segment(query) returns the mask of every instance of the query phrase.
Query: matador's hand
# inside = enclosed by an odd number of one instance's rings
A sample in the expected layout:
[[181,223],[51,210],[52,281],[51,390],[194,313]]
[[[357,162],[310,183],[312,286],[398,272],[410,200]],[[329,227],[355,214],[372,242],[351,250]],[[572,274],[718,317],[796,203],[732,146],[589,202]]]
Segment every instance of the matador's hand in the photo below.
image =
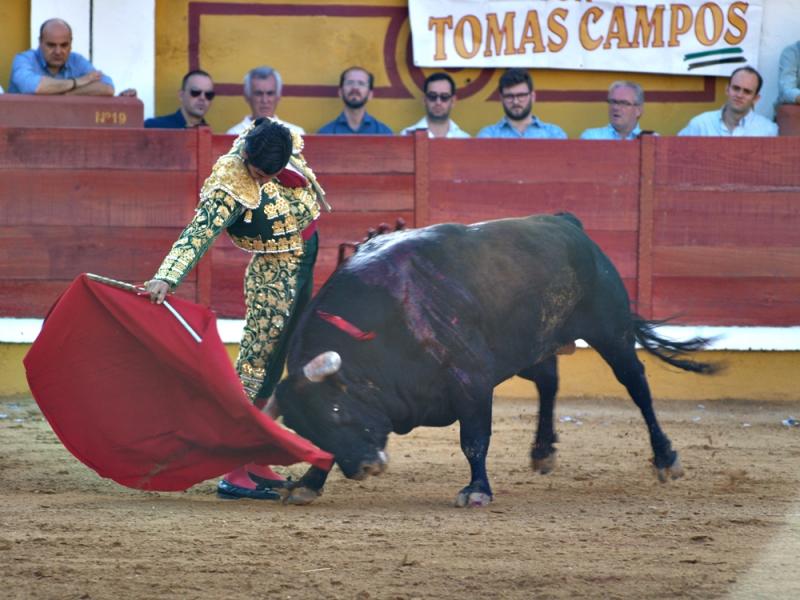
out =
[[166,282],[161,280],[153,279],[145,283],[145,289],[149,294],[152,303],[160,304],[163,303],[169,290],[169,284]]

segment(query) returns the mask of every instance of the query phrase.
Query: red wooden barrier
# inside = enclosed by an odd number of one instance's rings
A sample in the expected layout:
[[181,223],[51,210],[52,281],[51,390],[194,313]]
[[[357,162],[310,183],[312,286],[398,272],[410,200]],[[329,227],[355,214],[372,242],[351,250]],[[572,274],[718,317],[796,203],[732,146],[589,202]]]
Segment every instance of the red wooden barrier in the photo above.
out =
[[800,136],[800,105],[783,104],[776,107],[776,121],[778,125],[781,136]]
[[12,94],[1,94],[0,99],[0,127],[79,127],[142,128],[144,107],[140,99],[129,97],[112,97],[59,95],[55,96]]
[[[334,269],[339,242],[361,240],[367,229],[400,217],[417,226],[446,221],[468,222],[543,212],[571,211],[578,216],[590,234],[613,259],[642,315],[659,318],[680,313],[682,322],[704,324],[797,325],[800,320],[800,173],[795,164],[800,152],[800,138],[747,139],[647,138],[637,143],[531,140],[430,140],[422,134],[410,137],[307,136],[305,153],[335,209],[320,220],[321,249],[315,277],[318,288]],[[233,136],[212,136],[209,131],[0,129],[0,316],[41,316],[69,280],[84,270],[132,281],[149,279],[171,244],[191,216],[199,188],[217,156],[229,150]],[[237,249],[223,236],[180,289],[180,294],[209,304],[223,317],[242,316],[242,274],[249,255]]]
[[[124,280],[141,282],[150,277],[192,213],[196,200],[196,182],[198,165],[197,132],[170,132],[162,130],[48,129],[13,128],[0,130],[0,302],[0,316],[42,316],[69,282],[81,272],[95,272]],[[194,272],[181,290],[181,296],[196,298],[196,276]]]

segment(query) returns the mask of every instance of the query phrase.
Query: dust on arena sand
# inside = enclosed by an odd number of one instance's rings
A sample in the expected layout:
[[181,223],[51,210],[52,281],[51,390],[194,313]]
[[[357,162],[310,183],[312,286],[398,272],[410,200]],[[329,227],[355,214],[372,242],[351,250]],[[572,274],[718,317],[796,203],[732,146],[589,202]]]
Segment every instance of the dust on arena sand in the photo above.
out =
[[[537,406],[517,400],[496,400],[489,468],[496,498],[488,508],[467,510],[451,506],[457,491],[468,482],[468,468],[459,448],[457,428],[423,429],[390,438],[390,467],[386,475],[359,483],[348,481],[335,471],[322,497],[306,508],[253,501],[224,501],[214,498],[215,481],[205,482],[184,493],[148,493],[127,489],[103,479],[73,458],[60,444],[32,400],[0,401],[0,515],[0,580],[5,598],[356,598],[360,599],[463,598],[800,598],[796,567],[800,544],[800,428],[781,424],[790,414],[800,418],[800,400],[793,403],[711,402],[704,404],[656,401],[662,424],[680,453],[687,474],[682,480],[660,485],[649,468],[650,451],[643,420],[630,401],[561,400],[557,410],[560,441],[557,469],[547,477],[530,472],[527,459]],[[283,471],[298,476],[303,470],[300,464]]]

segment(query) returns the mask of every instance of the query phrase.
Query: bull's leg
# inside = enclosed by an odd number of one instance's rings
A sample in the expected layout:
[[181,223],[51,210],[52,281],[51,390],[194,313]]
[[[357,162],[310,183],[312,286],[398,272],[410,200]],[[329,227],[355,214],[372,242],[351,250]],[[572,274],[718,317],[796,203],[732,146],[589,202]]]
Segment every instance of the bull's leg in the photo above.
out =
[[657,420],[648,383],[646,379],[644,366],[637,357],[632,342],[630,346],[620,347],[602,344],[593,346],[611,367],[618,381],[625,386],[632,399],[640,410],[647,426],[654,455],[653,463],[660,481],[665,482],[669,479],[677,479],[683,475],[683,470],[680,464],[677,452],[672,449],[671,442],[661,428]]
[[558,390],[558,382],[557,359],[555,355],[538,364],[520,371],[519,376],[534,382],[539,394],[539,407],[538,424],[536,434],[530,455],[532,469],[546,475],[554,469],[556,462],[556,449],[554,445],[558,440],[554,427],[554,411],[556,395]]
[[290,482],[283,488],[277,490],[281,495],[284,503],[288,504],[303,505],[309,504],[322,494],[323,488],[329,473],[329,472],[313,466],[296,482]]
[[469,484],[458,493],[455,503],[457,507],[480,507],[488,505],[492,500],[492,493],[486,470],[486,461],[491,435],[491,391],[487,400],[481,402],[480,406],[466,414],[460,416],[460,439],[462,451],[467,459],[471,470],[471,479]]

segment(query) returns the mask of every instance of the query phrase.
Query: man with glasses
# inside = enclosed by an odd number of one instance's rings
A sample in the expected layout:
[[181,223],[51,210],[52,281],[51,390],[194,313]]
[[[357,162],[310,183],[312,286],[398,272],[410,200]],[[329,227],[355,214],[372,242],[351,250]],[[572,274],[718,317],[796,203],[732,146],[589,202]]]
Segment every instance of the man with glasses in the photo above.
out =
[[424,93],[423,102],[426,112],[426,116],[416,123],[402,130],[399,134],[404,135],[410,134],[419,129],[427,130],[429,138],[470,138],[469,134],[461,129],[449,116],[456,101],[456,88],[455,83],[451,76],[443,72],[436,72],[426,78],[423,89]]
[[213,82],[210,75],[202,70],[194,70],[187,73],[183,78],[181,88],[178,94],[180,106],[176,112],[168,115],[146,119],[144,123],[144,128],[178,129],[191,128],[199,126],[209,126],[204,118],[210,107],[215,95]]
[[643,113],[644,93],[640,85],[627,81],[615,81],[609,88],[607,101],[608,107],[609,124],[603,127],[586,129],[581,135],[580,139],[603,140],[625,140],[636,139],[643,133],[638,123]]
[[351,134],[392,135],[392,130],[386,125],[375,118],[366,111],[366,105],[373,95],[374,76],[362,67],[354,66],[347,69],[341,73],[338,94],[344,104],[344,109],[337,118],[323,126],[317,133],[324,134]]
[[243,82],[244,97],[251,109],[251,114],[246,116],[241,122],[228,129],[226,133],[239,135],[247,129],[258,118],[266,117],[285,126],[294,133],[302,135],[306,132],[303,128],[280,119],[276,114],[276,110],[281,98],[282,88],[282,79],[278,71],[268,66],[260,66],[249,71]]
[[541,139],[567,139],[567,134],[557,125],[542,122],[532,114],[532,107],[535,101],[535,94],[532,78],[526,69],[513,68],[508,70],[501,76],[498,89],[505,115],[498,123],[485,127],[479,131],[477,138]]
[[703,113],[693,118],[686,127],[679,132],[678,136],[714,136],[737,137],[770,137],[778,135],[778,124],[754,112],[754,106],[760,97],[759,93],[763,83],[763,78],[753,67],[746,66],[734,69],[726,88],[727,101],[721,109]]

